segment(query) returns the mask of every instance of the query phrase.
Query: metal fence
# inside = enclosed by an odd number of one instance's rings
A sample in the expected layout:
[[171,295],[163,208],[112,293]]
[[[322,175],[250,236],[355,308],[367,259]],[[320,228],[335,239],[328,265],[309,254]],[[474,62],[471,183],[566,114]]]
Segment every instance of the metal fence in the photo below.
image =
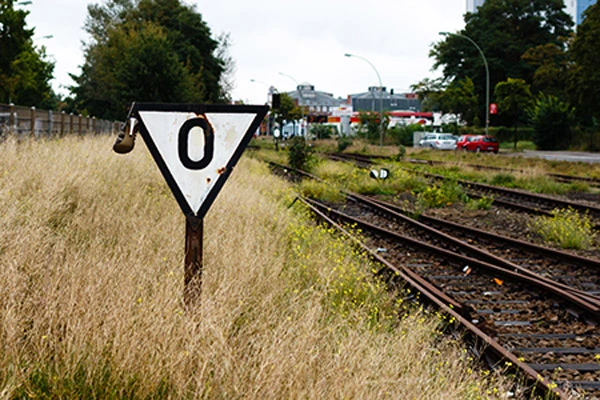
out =
[[12,104],[0,104],[0,136],[12,135],[20,138],[29,136],[37,138],[44,137],[57,137],[72,134],[78,135],[101,134],[114,134],[119,130],[120,122],[97,119],[94,117],[88,117],[80,115],[68,114],[63,111],[57,111],[37,109],[34,107],[17,106]]

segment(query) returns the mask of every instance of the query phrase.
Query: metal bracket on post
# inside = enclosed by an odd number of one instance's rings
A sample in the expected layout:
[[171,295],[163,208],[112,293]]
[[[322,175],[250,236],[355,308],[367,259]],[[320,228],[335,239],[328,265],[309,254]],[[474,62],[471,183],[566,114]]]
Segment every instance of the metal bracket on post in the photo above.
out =
[[186,216],[185,260],[184,273],[184,303],[188,309],[195,305],[199,304],[202,282],[203,256],[203,218],[199,218],[194,216]]

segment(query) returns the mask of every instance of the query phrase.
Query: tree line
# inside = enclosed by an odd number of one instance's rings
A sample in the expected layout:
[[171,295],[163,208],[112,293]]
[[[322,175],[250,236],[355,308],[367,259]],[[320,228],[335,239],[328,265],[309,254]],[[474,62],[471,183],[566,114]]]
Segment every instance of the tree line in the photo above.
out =
[[84,28],[90,38],[84,45],[84,61],[79,74],[71,74],[74,83],[69,89],[72,96],[62,99],[54,93],[50,85],[54,64],[47,56],[44,48],[36,48],[33,43],[34,29],[26,27],[27,10],[17,8],[14,0],[0,0],[0,98],[0,102],[32,105],[42,108],[58,108],[106,119],[119,120],[125,116],[132,101],[217,103],[228,101],[234,63],[228,52],[230,37],[225,34],[214,36],[199,12],[179,0],[108,0],[88,6],[88,14]]
[[[563,0],[488,0],[474,13],[465,14],[465,29],[449,35],[433,45],[430,54],[434,61],[434,68],[442,68],[442,77],[435,79],[424,79],[411,87],[422,98],[424,110],[459,114],[469,128],[485,126],[486,110],[486,81],[485,60],[488,65],[491,102],[498,105],[498,115],[490,115],[489,124],[493,126],[509,126],[514,128],[514,139],[516,147],[518,126],[527,125],[534,128],[533,139],[539,149],[564,149],[586,136],[573,136],[574,130],[594,132],[598,130],[600,108],[596,106],[600,97],[600,70],[597,62],[600,49],[600,3],[593,4],[585,12],[581,24],[575,27],[571,17],[565,11]],[[465,38],[470,38],[481,50],[481,54],[476,46]],[[588,147],[595,147],[592,140]]]
[[[433,44],[430,55],[434,60],[434,68],[442,68],[442,77],[437,79],[426,78],[411,87],[421,98],[424,109],[459,114],[470,128],[485,126],[486,115],[486,75],[481,50],[489,67],[491,102],[498,104],[499,114],[490,116],[490,126],[511,126],[517,132],[519,126],[527,125],[535,128],[537,146],[544,148],[564,148],[573,142],[572,129],[597,131],[600,109],[597,105],[600,98],[600,72],[596,62],[600,44],[600,4],[593,4],[586,10],[582,24],[574,28],[572,19],[565,11],[564,0],[487,0],[475,13],[465,13],[465,28]],[[33,41],[34,29],[26,26],[27,9],[15,8],[15,0],[0,0],[0,102],[32,105],[42,108],[51,108],[109,119],[122,119],[132,101],[217,103],[229,101],[235,64],[228,52],[230,38],[227,34],[214,35],[198,11],[181,0],[105,0],[89,6],[84,28],[90,38],[83,44],[84,62],[79,73],[71,75],[73,81],[68,98],[60,98],[50,87],[54,65],[43,47],[35,47]],[[285,109],[278,116],[286,118],[299,113],[291,101],[284,101]],[[478,49],[465,36],[478,44]]]

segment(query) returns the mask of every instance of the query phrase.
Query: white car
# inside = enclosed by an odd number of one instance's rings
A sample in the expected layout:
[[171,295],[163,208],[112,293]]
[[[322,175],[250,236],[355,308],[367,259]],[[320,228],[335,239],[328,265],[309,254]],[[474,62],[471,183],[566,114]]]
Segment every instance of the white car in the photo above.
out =
[[443,150],[455,150],[457,146],[456,143],[456,138],[454,135],[446,133],[432,133],[430,134],[426,134],[419,142],[419,147],[426,147],[434,149]]

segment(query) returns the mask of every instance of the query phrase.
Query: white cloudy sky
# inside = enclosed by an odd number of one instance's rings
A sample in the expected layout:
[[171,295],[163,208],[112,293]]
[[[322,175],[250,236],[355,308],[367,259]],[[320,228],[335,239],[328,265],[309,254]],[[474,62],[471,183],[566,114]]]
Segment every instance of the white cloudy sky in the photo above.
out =
[[[383,86],[404,92],[413,84],[426,77],[439,76],[439,71],[431,72],[432,60],[428,56],[432,43],[440,40],[439,31],[458,31],[464,27],[465,0],[303,0],[299,1],[281,0],[184,0],[186,4],[195,5],[215,35],[224,32],[230,33],[232,41],[231,53],[236,63],[234,98],[253,104],[265,103],[267,96],[267,85],[273,85],[281,91],[289,91],[295,88],[295,81],[279,73],[290,75],[299,82],[311,82],[316,88],[345,98],[348,94],[366,91],[367,87],[378,84],[377,74],[369,64],[361,59],[343,57],[346,52],[367,58],[380,74]],[[33,0],[31,5],[20,6],[30,11],[27,21],[30,27],[35,27],[35,41],[37,45],[44,45],[56,64],[53,85],[60,93],[66,94],[64,87],[72,84],[68,73],[79,73],[83,59],[81,42],[88,39],[82,28],[87,14],[87,5],[105,0]]]

